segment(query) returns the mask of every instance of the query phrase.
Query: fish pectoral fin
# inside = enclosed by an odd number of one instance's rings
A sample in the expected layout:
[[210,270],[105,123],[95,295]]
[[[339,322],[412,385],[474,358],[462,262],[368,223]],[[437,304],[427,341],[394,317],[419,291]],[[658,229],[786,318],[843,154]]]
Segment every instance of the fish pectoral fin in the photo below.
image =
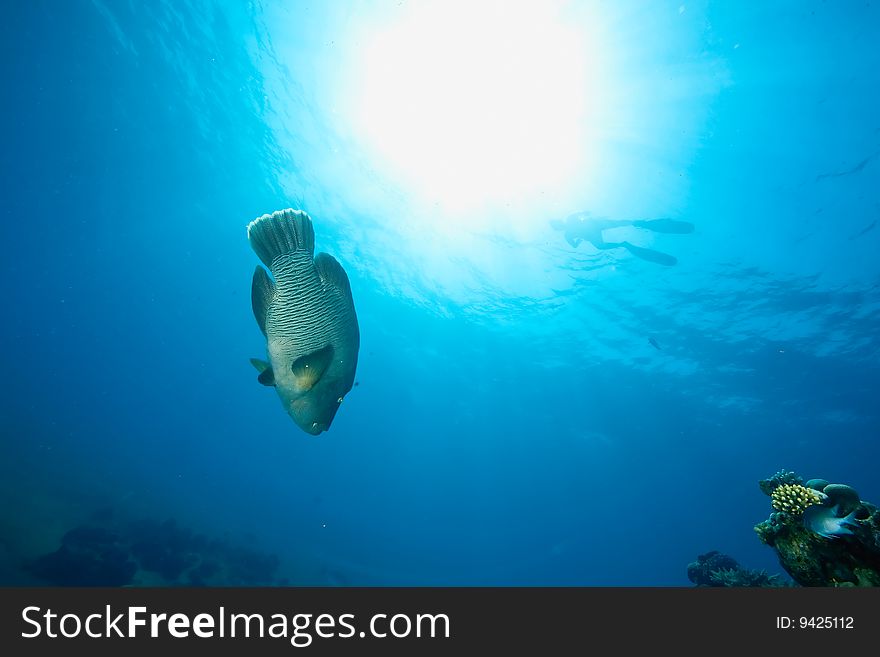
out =
[[271,366],[268,362],[259,359],[253,358],[249,361],[259,371],[258,381],[265,386],[275,386],[274,373]]
[[332,361],[334,350],[332,345],[328,345],[309,354],[302,356],[294,361],[291,367],[298,388],[304,391],[310,390],[320,379],[329,366]]
[[274,296],[275,290],[275,286],[264,268],[258,265],[253,274],[251,296],[253,313],[262,333],[266,336],[266,322],[269,306]]
[[259,374],[258,380],[262,385],[267,386],[275,386],[274,373],[270,367]]
[[250,363],[254,366],[257,371],[261,373],[267,369],[271,369],[271,365],[267,362],[260,359],[255,358],[251,358]]

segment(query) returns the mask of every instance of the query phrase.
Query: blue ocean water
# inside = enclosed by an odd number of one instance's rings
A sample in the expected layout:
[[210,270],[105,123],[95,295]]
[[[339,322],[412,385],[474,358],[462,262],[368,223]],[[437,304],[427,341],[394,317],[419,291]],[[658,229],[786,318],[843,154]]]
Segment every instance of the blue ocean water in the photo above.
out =
[[[54,550],[74,527],[139,525],[144,536],[173,531],[229,562],[263,558],[276,581],[313,585],[690,585],[685,568],[699,553],[721,549],[749,567],[781,572],[773,552],[752,531],[771,509],[756,483],[782,468],[854,486],[865,500],[879,503],[880,321],[880,6],[868,2],[660,3],[251,2],[79,0],[8,3],[2,11],[4,252],[0,445],[0,584],[45,584],[26,564]],[[362,336],[356,383],[328,432],[314,438],[297,429],[247,361],[266,352],[249,303],[255,258],[244,227],[258,215],[287,207],[309,211],[319,248],[336,256],[350,277]],[[672,218],[695,225],[691,234],[668,235],[628,226],[605,231],[604,239],[672,254],[674,267],[646,261],[624,248],[572,247],[551,224],[579,211],[603,221]],[[170,582],[140,570],[134,583]]]

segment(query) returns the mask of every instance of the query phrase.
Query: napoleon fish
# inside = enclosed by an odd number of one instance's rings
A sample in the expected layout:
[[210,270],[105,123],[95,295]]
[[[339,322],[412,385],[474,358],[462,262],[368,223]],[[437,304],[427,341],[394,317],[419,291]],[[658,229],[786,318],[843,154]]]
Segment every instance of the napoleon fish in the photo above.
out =
[[252,306],[255,318],[267,342],[268,362],[257,359],[250,360],[260,373],[258,379],[263,385],[274,386],[285,409],[300,428],[313,436],[328,430],[344,397],[352,387],[355,376],[359,346],[359,329],[348,277],[340,264],[330,255],[321,252],[314,258],[314,230],[310,216],[302,211],[286,209],[259,217],[248,225],[248,239],[255,253],[272,274],[272,279],[263,267],[257,265],[252,282]]

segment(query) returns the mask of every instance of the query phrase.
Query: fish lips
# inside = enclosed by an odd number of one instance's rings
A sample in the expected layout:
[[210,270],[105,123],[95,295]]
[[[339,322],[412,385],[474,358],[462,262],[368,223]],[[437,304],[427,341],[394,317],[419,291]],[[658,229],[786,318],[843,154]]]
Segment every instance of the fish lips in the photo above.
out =
[[[329,429],[340,405],[339,401],[323,403],[321,399],[316,399],[307,394],[295,400],[290,405],[288,413],[297,425],[304,431],[312,435],[317,435]],[[342,400],[341,396],[336,399]]]
[[297,422],[298,426],[303,430],[308,433],[316,436],[329,429],[329,425],[322,425],[316,422],[309,425],[305,425],[302,423]]
[[288,413],[298,427],[307,433],[316,436],[329,429],[332,422],[332,417],[327,420],[316,420],[312,414],[300,414],[293,410]]

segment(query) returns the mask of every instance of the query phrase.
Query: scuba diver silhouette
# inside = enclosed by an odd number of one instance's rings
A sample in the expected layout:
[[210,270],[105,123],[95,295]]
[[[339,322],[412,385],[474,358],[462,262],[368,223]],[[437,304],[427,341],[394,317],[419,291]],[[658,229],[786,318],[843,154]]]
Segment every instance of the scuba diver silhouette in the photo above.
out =
[[617,242],[605,242],[602,232],[608,229],[629,226],[650,230],[657,233],[678,234],[686,234],[694,231],[694,225],[688,222],[666,218],[650,220],[614,220],[595,218],[585,211],[571,215],[563,221],[554,220],[550,222],[554,229],[563,231],[567,242],[573,247],[577,247],[581,241],[590,242],[597,250],[605,250],[617,248],[625,248],[633,255],[647,261],[669,266],[675,265],[678,261],[674,256],[658,251],[634,245],[627,241]]

